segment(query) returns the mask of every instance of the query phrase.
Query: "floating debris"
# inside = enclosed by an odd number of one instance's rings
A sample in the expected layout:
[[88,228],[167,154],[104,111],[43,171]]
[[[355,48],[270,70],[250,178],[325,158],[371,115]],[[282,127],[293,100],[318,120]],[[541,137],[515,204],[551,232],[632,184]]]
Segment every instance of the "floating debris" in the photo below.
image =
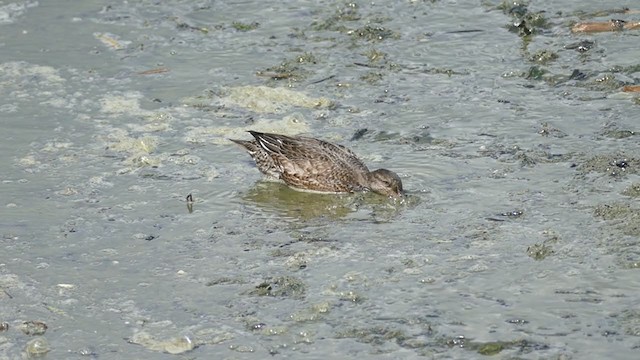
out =
[[575,33],[587,33],[608,32],[613,31],[632,30],[636,30],[640,29],[640,22],[627,22],[623,20],[612,19],[607,22],[581,22],[576,24],[572,26],[571,31]]
[[297,278],[288,276],[280,276],[282,277],[271,278],[256,286],[255,289],[249,292],[249,295],[282,297],[303,298],[306,292],[306,286],[303,281]]
[[176,337],[165,340],[157,340],[149,334],[145,332],[138,332],[129,339],[129,343],[140,345],[150,350],[163,352],[171,354],[181,354],[192,350],[196,348],[196,344],[187,336]]
[[193,211],[193,204],[194,202],[192,194],[188,194],[186,198],[188,212],[191,214]]
[[50,346],[48,342],[45,338],[40,337],[40,338],[33,339],[26,344],[25,351],[29,357],[38,357],[43,355],[47,353],[51,350]]
[[2,292],[7,298],[12,299],[13,299],[13,296],[4,289],[2,289]]
[[549,50],[540,50],[532,55],[530,58],[531,61],[540,64],[546,64],[555,60],[559,57],[556,53]]
[[208,34],[209,33],[209,29],[205,27],[199,27],[188,24],[184,22],[176,21],[176,25],[177,29],[181,30],[185,30],[198,31],[204,34]]
[[47,310],[57,315],[63,316],[65,317],[74,318],[68,314],[64,311],[58,308],[51,306],[46,303],[43,303],[43,304]]
[[[513,210],[511,211],[505,212],[498,214],[498,216],[515,219],[513,218],[518,218],[524,215],[524,211],[520,210]],[[489,217],[488,216],[487,220],[494,221],[499,221],[497,222],[505,221],[503,218]]]
[[623,190],[621,194],[627,196],[636,198],[640,198],[640,183],[635,183],[630,186],[624,190]]
[[532,66],[525,75],[525,78],[529,80],[542,80],[543,76],[546,72],[547,71],[537,66]]
[[168,68],[164,67],[161,67],[157,68],[144,71],[139,72],[136,74],[141,75],[150,75],[157,74],[166,73],[170,71]]
[[588,51],[594,47],[595,43],[595,42],[587,40],[582,41],[570,44],[565,46],[565,49],[577,50],[579,52],[584,52]]
[[288,79],[295,82],[304,79],[309,75],[309,71],[303,68],[303,66],[311,64],[312,65],[317,63],[316,57],[311,53],[306,52],[300,55],[299,55],[292,59],[284,60],[281,64],[256,72],[257,76],[269,78],[273,80],[279,80]]
[[257,29],[260,25],[258,22],[247,23],[237,22],[239,21],[235,21],[231,24],[233,28],[238,31],[245,32]]
[[20,325],[18,327],[24,334],[32,336],[33,335],[43,335],[49,327],[43,322],[39,321],[27,321],[25,322],[24,322]]
[[273,88],[265,86],[241,86],[229,89],[229,93],[226,99],[234,105],[254,111],[258,113],[274,113],[283,112],[291,106],[307,108],[327,108],[332,106],[333,102],[326,98],[312,98],[300,92],[284,88]]
[[99,40],[106,46],[114,50],[120,50],[124,49],[131,44],[131,41],[119,40],[119,36],[109,33],[103,33],[97,32],[93,34],[95,38]]
[[389,38],[397,39],[401,38],[399,34],[391,30],[385,28],[381,26],[373,26],[367,25],[363,27],[358,29],[348,31],[347,34],[362,39],[369,41],[382,41]]
[[544,12],[530,12],[527,7],[527,4],[514,1],[504,1],[498,8],[502,10],[505,14],[511,15],[513,19],[512,23],[507,26],[509,31],[517,33],[520,37],[525,38],[530,35],[539,33],[543,29],[549,28],[549,24],[544,16]]
[[505,347],[502,343],[498,342],[488,342],[490,343],[485,343],[480,346],[477,351],[479,354],[488,356],[490,355],[494,355],[500,353],[503,349],[504,351]]
[[525,213],[521,210],[512,210],[514,211],[506,212],[499,215],[509,217],[513,218],[517,218],[520,217]]
[[548,245],[540,243],[535,243],[537,244],[532,245],[527,248],[527,255],[535,260],[542,260],[551,255],[555,253],[552,247]]

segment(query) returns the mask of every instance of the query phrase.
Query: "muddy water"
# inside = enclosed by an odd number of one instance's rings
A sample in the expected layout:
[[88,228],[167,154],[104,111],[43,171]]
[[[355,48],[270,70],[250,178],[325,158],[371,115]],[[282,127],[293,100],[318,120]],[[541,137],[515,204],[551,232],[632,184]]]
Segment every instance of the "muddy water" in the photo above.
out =
[[[154,359],[175,358],[264,358],[270,354],[298,359],[403,358],[473,359],[496,353],[507,358],[633,359],[640,347],[638,205],[637,94],[622,92],[622,86],[638,82],[636,31],[579,35],[569,32],[577,21],[638,20],[638,13],[610,11],[598,2],[541,2],[516,8],[495,2],[395,1],[374,3],[314,2],[79,2],[59,1],[22,1],[0,4],[1,183],[0,260],[0,359],[45,353],[48,358]],[[402,203],[367,194],[329,196],[297,192],[262,178],[246,154],[227,138],[248,138],[247,129],[315,136],[349,146],[372,168],[385,167],[400,173],[409,197]],[[518,34],[516,13],[524,15],[534,34]],[[195,200],[190,208],[184,198],[190,193]]]

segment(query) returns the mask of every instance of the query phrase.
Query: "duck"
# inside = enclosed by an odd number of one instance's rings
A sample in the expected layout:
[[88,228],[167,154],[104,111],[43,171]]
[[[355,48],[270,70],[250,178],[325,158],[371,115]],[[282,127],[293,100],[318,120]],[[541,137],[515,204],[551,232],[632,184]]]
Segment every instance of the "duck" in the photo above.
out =
[[385,169],[379,169],[372,171],[350,150],[344,146],[311,137],[299,136],[289,136],[280,134],[260,132],[249,130],[254,139],[250,140],[228,139],[247,150],[260,172],[269,178],[281,181],[293,189],[323,193],[341,193],[372,192],[395,199],[404,196],[401,178],[395,172]]

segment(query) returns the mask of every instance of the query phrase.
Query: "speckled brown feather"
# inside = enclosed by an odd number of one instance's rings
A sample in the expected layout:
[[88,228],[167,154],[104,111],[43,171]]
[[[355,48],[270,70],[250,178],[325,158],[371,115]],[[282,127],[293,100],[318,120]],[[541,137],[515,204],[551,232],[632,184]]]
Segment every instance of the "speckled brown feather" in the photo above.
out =
[[259,170],[264,174],[268,176],[276,179],[280,179],[280,168],[276,166],[274,162],[272,157],[262,149],[261,149],[256,141],[252,141],[229,139],[232,141],[244,147],[249,153],[255,162]]
[[[330,143],[322,140],[306,137],[293,137],[282,135],[249,131],[255,140],[251,141],[237,140],[231,140],[246,148],[255,161],[258,168],[264,174],[280,179],[290,186],[301,189],[325,192],[347,192],[362,191],[371,189],[372,174],[363,162],[359,160],[353,152],[343,146]],[[401,194],[402,188],[400,180],[394,172],[392,177],[389,192]],[[386,196],[387,189],[383,189]]]

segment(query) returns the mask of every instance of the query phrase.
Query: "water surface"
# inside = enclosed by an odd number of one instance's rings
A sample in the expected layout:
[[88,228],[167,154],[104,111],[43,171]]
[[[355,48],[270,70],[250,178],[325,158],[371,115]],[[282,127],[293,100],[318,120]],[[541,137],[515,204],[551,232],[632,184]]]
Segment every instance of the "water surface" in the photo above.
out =
[[[494,352],[505,358],[635,359],[640,345],[638,207],[637,99],[620,88],[638,81],[637,31],[576,35],[569,30],[576,21],[638,20],[638,13],[605,13],[601,2],[538,1],[525,8],[531,15],[541,11],[547,22],[528,38],[508,29],[517,20],[497,2],[459,1],[316,2],[306,1],[206,1],[124,2],[55,0],[0,3],[1,185],[0,320],[10,326],[0,334],[0,358],[18,358],[37,335],[49,342],[48,358],[152,359],[187,358],[263,358],[273,356],[301,359],[404,358],[475,359]],[[247,155],[227,138],[249,138],[248,129],[312,135],[349,146],[372,168],[384,167],[399,172],[410,197],[402,204],[368,194],[330,196],[297,192],[262,180]],[[42,321],[49,327],[41,336],[25,330],[29,321]],[[546,49],[558,58],[540,64],[534,55]],[[584,53],[567,46],[585,40],[594,44]],[[196,199],[191,213],[184,199],[189,193]],[[615,5],[633,9],[634,1]],[[586,75],[571,79],[575,69]],[[542,76],[526,76],[541,69]]]

